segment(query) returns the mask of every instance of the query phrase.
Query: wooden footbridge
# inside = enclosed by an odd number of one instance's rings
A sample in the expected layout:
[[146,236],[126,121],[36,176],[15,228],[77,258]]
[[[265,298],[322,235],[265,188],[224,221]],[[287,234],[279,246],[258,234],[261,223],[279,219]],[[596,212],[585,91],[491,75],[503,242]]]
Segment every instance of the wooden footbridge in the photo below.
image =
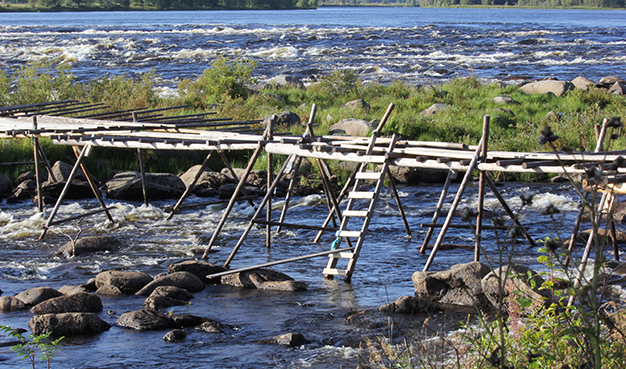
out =
[[[586,176],[592,171],[602,177],[602,183],[616,184],[626,182],[626,162],[622,157],[626,151],[607,152],[602,149],[604,138],[611,130],[622,126],[618,118],[608,119],[598,129],[598,143],[595,152],[542,153],[488,151],[489,116],[484,117],[482,138],[477,146],[455,143],[400,140],[396,135],[382,137],[381,133],[395,106],[391,104],[370,137],[318,136],[312,131],[316,109],[314,104],[303,136],[276,134],[274,118],[263,128],[258,121],[235,122],[227,119],[207,119],[206,114],[177,117],[164,117],[154,113],[160,110],[93,114],[79,118],[71,118],[46,115],[50,109],[67,110],[74,114],[81,106],[36,106],[0,108],[0,138],[28,138],[33,140],[34,160],[38,190],[41,186],[39,167],[41,162],[52,173],[38,141],[39,137],[49,137],[55,145],[72,145],[77,159],[69,178],[42,231],[40,239],[44,237],[49,228],[70,219],[53,220],[79,167],[90,177],[83,161],[93,147],[132,148],[137,150],[144,184],[144,198],[147,205],[142,150],[197,150],[209,152],[194,180],[173,208],[167,219],[174,216],[204,170],[212,154],[217,153],[238,183],[204,253],[206,257],[227,220],[233,206],[243,192],[245,181],[264,150],[268,160],[267,192],[223,266],[229,267],[255,224],[266,225],[266,245],[270,247],[272,226],[279,232],[283,227],[305,228],[319,231],[314,242],[318,242],[323,232],[333,232],[335,237],[328,251],[248,267],[208,276],[212,278],[225,274],[320,256],[328,256],[328,263],[322,272],[327,277],[341,276],[347,281],[351,281],[384,180],[390,176],[390,167],[395,166],[446,170],[448,174],[431,222],[420,249],[424,254],[435,231],[440,230],[423,270],[430,268],[467,186],[476,171],[479,176],[479,187],[476,226],[472,231],[475,236],[475,261],[480,258],[482,231],[493,227],[483,226],[483,205],[487,186],[529,243],[535,243],[499,192],[492,179],[492,172],[539,173],[553,173],[573,177]],[[285,223],[290,200],[301,162],[305,157],[317,164],[329,206],[328,216],[317,226]],[[351,162],[358,164],[338,194],[332,190],[327,160]],[[292,174],[283,209],[277,220],[272,217],[271,204],[274,192],[280,181],[286,174]],[[223,152],[233,150],[249,150],[253,152],[243,175],[238,179]],[[439,216],[451,183],[460,173],[464,175],[445,219],[440,224]],[[409,237],[411,232],[393,181],[388,180]],[[104,212],[113,220],[95,184],[91,183],[93,191],[101,205],[99,212]],[[274,176],[272,165],[274,155],[288,156]],[[601,208],[612,202],[614,192],[606,191],[601,201]],[[571,239],[576,237],[582,216],[582,209]],[[362,190],[364,182],[375,184],[370,191]],[[585,263],[591,248],[590,241],[585,250]],[[111,119],[123,115],[128,116],[124,120]],[[614,243],[615,259],[620,257]],[[39,209],[44,211],[40,198]],[[331,221],[338,225],[331,228]],[[82,109],[97,109],[89,106]]]

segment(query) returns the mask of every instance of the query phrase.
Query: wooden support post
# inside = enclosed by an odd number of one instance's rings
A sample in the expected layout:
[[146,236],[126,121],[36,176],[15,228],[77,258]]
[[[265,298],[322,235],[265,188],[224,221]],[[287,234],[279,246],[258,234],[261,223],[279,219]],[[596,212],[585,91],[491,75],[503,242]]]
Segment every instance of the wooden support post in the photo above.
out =
[[73,179],[75,177],[81,162],[91,149],[91,145],[89,145],[84,147],[70,173],[66,183],[46,223],[43,228],[42,232],[39,237],[39,240],[42,240],[45,236],[65,197]]
[[[447,175],[445,182],[432,219],[431,224],[436,224],[438,219],[446,197],[451,183],[457,177],[458,173],[456,170],[450,170]],[[419,252],[423,255],[432,236],[435,227],[430,227],[426,235],[422,245]]]
[[412,234],[404,211],[401,202],[397,189],[394,182],[394,179],[390,172],[389,167],[387,167],[386,174],[389,180],[390,186],[392,190],[392,193],[397,204],[398,208],[399,211],[407,233],[408,237],[412,238]]
[[46,167],[49,177],[52,181],[54,183],[58,182],[52,170],[52,169],[43,149],[37,140],[35,143],[35,145]]
[[423,271],[428,271],[433,261],[437,251],[442,242],[453,216],[453,214],[457,207],[461,199],[463,193],[471,177],[471,173],[474,169],[476,167],[479,156],[482,150],[482,146],[484,142],[484,136],[478,146],[478,147],[458,190],[454,200],[449,211],[430,255],[424,267]]
[[[43,213],[44,210],[43,205],[43,195],[41,189],[41,176],[39,168],[39,158],[37,145],[38,143],[38,138],[34,136],[32,137],[33,144],[33,150],[35,165],[35,170],[36,184],[38,201],[38,212]],[[33,129],[37,131],[37,116],[33,116]]]
[[[232,209],[239,193],[243,187],[260,153],[263,148],[263,144],[259,143],[252,156],[249,161],[243,176],[241,177],[237,186],[218,224],[215,229],[209,242],[201,258],[201,259],[205,260],[206,259],[211,248],[216,239],[224,225],[226,220]],[[262,138],[264,141],[267,136],[267,128]]]
[[[211,150],[201,165],[193,180],[186,189],[179,200],[174,206],[171,211],[166,220],[170,220],[174,214],[178,212],[181,205],[186,198],[188,196],[200,177],[206,168],[211,157],[213,153]],[[142,151],[138,148],[139,152]]]
[[[479,183],[478,206],[478,214],[476,223],[475,248],[474,261],[480,261],[480,253],[482,233],[482,224],[484,216],[484,207],[485,185],[485,179],[486,173],[483,171],[479,171]],[[483,140],[482,148],[480,158],[480,162],[484,162],[486,160],[488,147],[489,131],[490,116],[485,114],[483,122],[483,130],[482,134]]]
[[516,215],[510,208],[506,202],[493,182],[489,175],[485,175],[485,180],[492,192],[496,197],[507,214],[514,222],[520,229],[525,238],[532,247],[536,246],[535,242],[531,236],[528,233],[525,227],[521,223]]
[[[360,168],[360,165],[356,165],[351,175],[350,175],[341,191],[337,197],[337,202],[340,203],[344,198],[348,192],[350,187]],[[335,207],[333,207],[327,216],[322,226],[323,227],[327,227],[332,218],[334,221]],[[313,242],[317,243],[321,237],[324,231],[319,231],[315,238]]]
[[[273,156],[270,152],[266,152],[267,158],[267,191],[268,191],[267,195],[266,220],[268,223],[266,226],[266,247],[268,250],[271,246],[271,221],[272,201],[273,193],[270,192],[269,184],[272,183],[273,171],[273,165],[272,160]],[[273,134],[274,124],[276,117],[274,116],[268,123],[268,140],[273,140]]]
[[[84,160],[80,160],[79,164],[97,200],[101,206],[104,210],[105,214],[110,222],[113,222],[113,218],[109,212],[100,192],[93,180],[85,164],[84,165]],[[79,153],[78,147],[72,145],[72,148],[77,158],[77,163],[79,158],[82,154],[82,152]],[[89,155],[90,149],[85,155],[86,158]],[[85,149],[82,150],[85,151]]]
[[[339,203],[333,191],[331,186],[330,179],[327,174],[328,169],[325,162],[321,159],[318,158],[317,161],[318,165],[324,185],[327,189],[327,194],[331,211],[333,211],[339,222],[343,222],[343,218],[339,207]],[[352,246],[351,241],[346,237],[346,242],[351,248]]]
[[148,199],[147,189],[146,176],[142,150],[143,149],[139,148],[137,150],[140,169],[142,184],[142,191],[144,200],[144,204],[146,207],[149,206]]
[[[279,223],[283,223],[289,204],[291,196],[295,183],[299,179],[298,175],[300,166],[303,159],[302,157],[298,156],[295,162],[293,172],[285,198],[285,201],[279,219]],[[277,227],[276,232],[280,234],[282,226],[279,224]]]
[[287,167],[292,165],[296,155],[292,154],[283,165],[277,175],[272,184],[268,188],[266,195],[259,206],[257,210],[253,216],[244,232],[225,263],[223,267],[228,267],[231,262],[251,230],[255,223],[255,221],[260,215],[264,207],[267,203],[270,197],[271,197],[271,193],[276,187],[280,181]]

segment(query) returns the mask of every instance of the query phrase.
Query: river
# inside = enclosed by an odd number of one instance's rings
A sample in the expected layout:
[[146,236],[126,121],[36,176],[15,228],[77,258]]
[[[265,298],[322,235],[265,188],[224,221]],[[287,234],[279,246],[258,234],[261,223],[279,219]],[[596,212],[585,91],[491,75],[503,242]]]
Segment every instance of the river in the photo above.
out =
[[[295,73],[305,77],[324,73],[331,69],[354,68],[365,80],[385,82],[398,78],[414,84],[473,74],[484,79],[503,79],[520,75],[570,79],[582,74],[594,80],[606,75],[624,75],[626,31],[623,11],[379,8],[321,8],[317,10],[220,12],[46,13],[0,14],[0,68],[12,68],[37,59],[58,59],[71,64],[77,79],[84,80],[105,74],[133,75],[153,69],[160,76],[162,87],[173,89],[178,80],[198,75],[218,55],[250,58],[259,62],[258,77],[263,78],[282,73]],[[210,334],[191,331],[185,341],[175,344],[162,341],[163,332],[140,332],[114,327],[101,335],[65,338],[52,366],[60,368],[354,368],[359,363],[358,346],[362,335],[385,333],[387,318],[371,313],[379,324],[354,324],[345,320],[352,312],[376,310],[380,305],[413,293],[411,274],[423,268],[428,255],[418,253],[426,230],[419,223],[429,223],[441,189],[436,185],[406,186],[399,190],[414,237],[407,237],[390,193],[383,192],[352,282],[328,281],[321,276],[326,259],[318,258],[278,266],[274,268],[308,284],[308,291],[292,293],[245,290],[224,286],[211,286],[196,294],[191,305],[173,309],[207,317],[238,327],[224,334]],[[0,256],[0,288],[9,296],[31,287],[79,285],[106,269],[136,270],[155,275],[165,271],[170,263],[193,257],[193,249],[204,247],[224,208],[216,205],[185,211],[168,222],[161,208],[173,202],[152,202],[150,206],[106,199],[116,223],[110,225],[102,214],[58,227],[42,242],[35,241],[45,220],[33,204],[0,205],[0,235],[3,241]],[[577,211],[578,199],[568,184],[509,184],[499,187],[512,208],[520,209],[519,194],[531,191],[537,194],[531,207],[520,212],[534,239],[558,235],[566,237]],[[313,231],[288,229],[275,236],[272,249],[265,250],[262,231],[254,229],[231,266],[246,266],[330,249],[333,235],[326,235],[319,244],[312,243]],[[52,251],[80,232],[81,236],[107,234],[117,236],[125,245],[121,251],[65,259],[52,255]],[[208,261],[223,264],[254,210],[244,203],[237,206]],[[295,199],[289,212],[289,223],[320,224],[328,209],[318,195]],[[119,313],[140,308],[143,299],[136,297],[104,298],[102,318],[113,325]],[[439,251],[432,269],[439,270],[473,259],[473,250],[463,248]],[[258,340],[290,332],[301,332],[311,343],[297,349],[259,344]],[[522,244],[515,248],[515,260],[542,270],[536,249]],[[83,200],[61,206],[59,217],[81,213],[98,206],[95,201]],[[1,324],[24,328],[32,315],[25,311],[0,315]],[[452,228],[444,243],[470,245],[475,241],[470,232]],[[0,348],[0,367],[28,366],[5,348]],[[488,255],[497,255],[496,241],[504,236],[485,231],[483,236]],[[461,206],[475,206],[476,187],[471,185]],[[562,210],[554,219],[540,213],[550,202]],[[503,212],[494,198],[487,199],[487,209]],[[441,313],[437,324],[454,324]],[[454,195],[454,184],[448,202]]]

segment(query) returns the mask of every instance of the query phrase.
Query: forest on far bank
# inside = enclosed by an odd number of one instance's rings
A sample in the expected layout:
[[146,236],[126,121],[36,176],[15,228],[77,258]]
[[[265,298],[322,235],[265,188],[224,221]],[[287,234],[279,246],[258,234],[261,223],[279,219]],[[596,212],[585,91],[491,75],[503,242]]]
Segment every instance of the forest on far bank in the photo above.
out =
[[0,0],[0,11],[95,11],[114,10],[118,11],[131,10],[224,10],[228,9],[237,10],[250,10],[295,9],[309,9],[318,7],[318,0]]

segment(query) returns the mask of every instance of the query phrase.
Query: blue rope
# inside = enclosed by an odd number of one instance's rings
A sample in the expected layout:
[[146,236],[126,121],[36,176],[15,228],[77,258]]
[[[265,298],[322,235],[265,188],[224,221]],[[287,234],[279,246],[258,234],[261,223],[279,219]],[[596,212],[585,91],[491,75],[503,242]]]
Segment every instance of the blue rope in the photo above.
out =
[[341,237],[339,235],[339,231],[337,231],[336,234],[336,239],[332,242],[331,246],[331,250],[334,250],[340,245],[341,241]]

